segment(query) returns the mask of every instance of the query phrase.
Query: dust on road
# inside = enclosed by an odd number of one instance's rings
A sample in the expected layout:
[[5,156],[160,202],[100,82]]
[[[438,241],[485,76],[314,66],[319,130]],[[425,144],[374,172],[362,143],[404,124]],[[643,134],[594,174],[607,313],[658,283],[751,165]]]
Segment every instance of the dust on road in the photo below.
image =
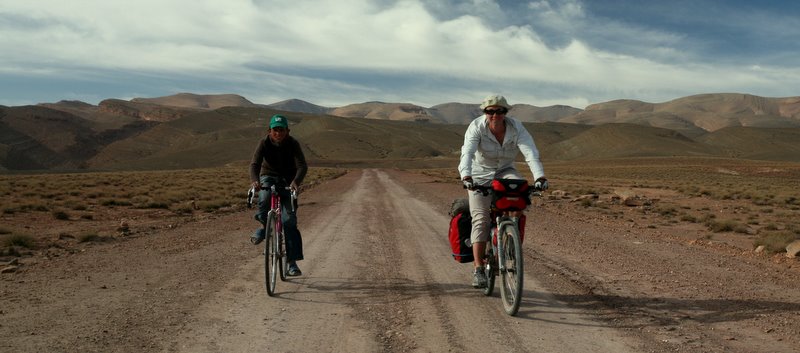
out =
[[479,351],[620,352],[631,351],[634,344],[607,328],[556,302],[535,285],[536,279],[526,278],[528,285],[518,318],[503,314],[499,297],[486,297],[470,287],[469,266],[451,260],[445,238],[448,218],[402,187],[386,173],[379,170],[363,170],[351,174],[306,197],[300,211],[307,260],[300,262],[305,276],[278,283],[277,296],[269,299],[260,280],[263,276],[261,256],[253,249],[254,257],[231,276],[228,284],[193,316],[169,351],[197,352],[286,351],[302,352],[320,349],[337,352]]

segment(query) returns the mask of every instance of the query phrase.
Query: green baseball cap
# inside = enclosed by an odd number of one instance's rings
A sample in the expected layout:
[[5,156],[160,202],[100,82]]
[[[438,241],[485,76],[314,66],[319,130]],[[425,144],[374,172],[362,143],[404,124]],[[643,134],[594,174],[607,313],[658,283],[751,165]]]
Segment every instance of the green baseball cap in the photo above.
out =
[[270,121],[269,128],[271,129],[277,127],[288,128],[288,122],[287,118],[282,115],[277,114],[272,116]]

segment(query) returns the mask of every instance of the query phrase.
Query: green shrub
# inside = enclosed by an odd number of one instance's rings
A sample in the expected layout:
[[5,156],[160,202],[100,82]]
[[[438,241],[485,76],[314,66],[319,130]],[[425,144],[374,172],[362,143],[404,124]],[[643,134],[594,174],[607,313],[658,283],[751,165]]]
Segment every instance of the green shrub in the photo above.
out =
[[82,235],[78,238],[79,242],[83,243],[90,242],[100,242],[105,241],[110,239],[109,237],[103,236],[95,232],[90,232]]
[[131,206],[132,204],[128,201],[122,200],[122,201],[114,199],[105,199],[100,201],[101,205],[109,207],[118,206]]
[[728,232],[747,233],[747,227],[739,222],[734,220],[725,220],[721,221],[712,220],[705,223],[711,231],[716,232]]
[[681,221],[689,222],[694,223],[698,223],[699,220],[694,216],[689,214],[685,214],[680,217]]
[[792,242],[798,239],[797,235],[790,232],[777,232],[773,233],[768,233],[763,235],[754,241],[754,247],[764,246],[766,252],[773,253],[784,252],[787,245]]
[[6,247],[10,247],[14,246],[26,248],[30,249],[34,247],[35,243],[33,238],[31,236],[23,234],[12,234],[3,238],[3,245]]
[[69,220],[70,218],[69,214],[63,211],[54,211],[52,214],[55,219],[60,220]]
[[676,215],[678,210],[674,207],[670,206],[660,206],[655,209],[655,213],[656,212],[662,216],[667,217],[672,217]]
[[165,202],[160,202],[153,201],[143,204],[141,208],[150,209],[169,209],[169,204]]
[[772,231],[777,230],[778,230],[778,226],[777,225],[773,223],[768,223],[770,224],[765,225],[763,229]]

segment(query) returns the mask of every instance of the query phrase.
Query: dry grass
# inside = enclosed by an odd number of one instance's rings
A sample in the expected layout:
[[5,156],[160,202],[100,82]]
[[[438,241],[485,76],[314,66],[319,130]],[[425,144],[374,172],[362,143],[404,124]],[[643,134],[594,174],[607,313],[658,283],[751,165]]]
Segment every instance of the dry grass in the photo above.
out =
[[[704,158],[675,157],[671,158],[640,158],[544,163],[552,190],[561,190],[574,197],[582,195],[605,195],[614,194],[615,190],[647,190],[651,192],[672,195],[669,199],[654,200],[653,205],[641,207],[643,214],[651,214],[663,219],[657,224],[702,224],[711,233],[728,233],[745,235],[756,234],[756,238],[773,238],[776,231],[800,237],[800,204],[797,188],[800,183],[800,163]],[[422,173],[434,177],[439,182],[458,183],[459,177],[455,166],[448,168],[427,170]],[[590,198],[585,198],[573,203],[585,209],[606,214],[607,210],[599,209],[603,202]],[[518,167],[530,179],[530,175],[523,164]]]
[[[102,208],[121,209],[131,208],[171,210],[180,213],[196,210],[210,212],[233,207],[244,202],[249,184],[247,172],[244,168],[225,167],[227,168],[168,171],[60,174],[0,175],[0,188],[6,191],[0,208],[4,214],[51,212],[53,218],[60,220],[74,219]],[[321,180],[334,178],[342,174],[344,170],[323,168],[312,168],[307,177],[305,185],[313,185]]]
[[[78,243],[85,243],[111,240],[115,234],[127,235],[131,229],[119,229],[119,215],[135,215],[161,219],[231,212],[245,209],[246,194],[250,184],[246,166],[232,166],[222,168],[164,171],[54,174],[0,175],[0,188],[2,196],[0,207],[5,224],[0,230],[0,255],[19,255],[18,248],[34,248],[38,242],[41,248],[61,238],[53,232],[69,229],[79,229]],[[347,170],[331,168],[311,168],[302,187],[311,187],[323,180],[332,179],[344,174]],[[37,225],[36,237],[17,233],[15,229],[30,225]],[[45,226],[57,219],[59,229]]]

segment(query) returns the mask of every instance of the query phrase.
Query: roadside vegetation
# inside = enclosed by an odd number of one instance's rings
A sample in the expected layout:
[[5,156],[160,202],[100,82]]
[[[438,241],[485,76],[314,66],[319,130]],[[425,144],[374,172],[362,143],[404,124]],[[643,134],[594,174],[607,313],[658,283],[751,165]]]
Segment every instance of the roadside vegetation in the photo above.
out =
[[[6,174],[0,176],[0,218],[4,220],[0,232],[0,255],[14,255],[25,249],[32,249],[51,245],[53,239],[75,239],[82,244],[109,240],[116,234],[126,234],[130,231],[127,225],[114,224],[110,229],[76,231],[76,235],[60,233],[44,240],[38,231],[35,238],[27,228],[39,229],[52,223],[52,228],[61,228],[67,224],[94,221],[108,221],[111,216],[115,220],[126,215],[144,215],[148,217],[191,217],[239,211],[245,208],[247,192],[250,184],[245,165],[218,168],[187,170],[85,173]],[[332,168],[311,168],[302,187],[308,188],[324,180],[341,176],[347,170]]]
[[[763,245],[766,252],[782,252],[789,243],[800,238],[800,167],[799,163],[725,159],[680,157],[676,158],[638,158],[544,163],[551,187],[550,196],[556,192],[566,194],[575,206],[603,215],[614,217],[630,217],[614,209],[634,208],[640,212],[640,217],[656,217],[649,227],[658,227],[685,224],[696,224],[704,227],[710,239],[716,234],[728,233],[752,239],[753,248]],[[438,182],[459,183],[459,177],[455,167],[443,169],[428,170],[423,173],[436,178]],[[644,199],[625,207],[624,198],[644,191],[671,195],[669,197]],[[525,165],[519,166],[528,179],[532,178]]]

